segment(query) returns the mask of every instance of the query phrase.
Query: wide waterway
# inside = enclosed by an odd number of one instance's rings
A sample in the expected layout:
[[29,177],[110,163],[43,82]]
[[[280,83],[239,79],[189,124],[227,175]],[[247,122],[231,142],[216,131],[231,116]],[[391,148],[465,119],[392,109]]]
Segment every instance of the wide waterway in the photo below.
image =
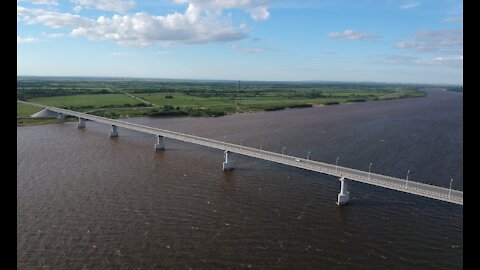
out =
[[[334,177],[251,158],[235,155],[236,169],[230,172],[222,172],[223,155],[221,151],[167,139],[165,151],[154,151],[155,137],[119,128],[120,137],[112,139],[108,136],[109,126],[89,121],[85,130],[77,130],[75,121],[65,123],[17,128],[17,269],[271,269],[463,269],[463,206],[448,203],[354,182],[350,184],[351,200],[349,206],[339,207],[335,204],[340,182]],[[448,188],[452,177],[454,189],[463,190],[463,94],[429,89],[427,97],[243,114],[214,118],[134,118],[127,121],[265,149],[305,157],[334,164],[338,156],[338,164],[367,171],[370,164],[373,172],[404,178],[409,170],[409,179]]]

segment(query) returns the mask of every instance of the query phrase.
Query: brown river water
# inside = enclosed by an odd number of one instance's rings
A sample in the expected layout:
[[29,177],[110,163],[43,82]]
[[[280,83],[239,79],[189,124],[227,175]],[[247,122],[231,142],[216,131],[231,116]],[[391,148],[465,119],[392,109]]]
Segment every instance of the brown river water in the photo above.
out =
[[[154,151],[154,136],[119,128],[119,138],[108,137],[109,126],[89,121],[85,130],[77,130],[75,122],[17,128],[17,269],[406,269],[463,269],[463,206],[457,205],[355,182],[350,183],[351,202],[341,208],[335,204],[340,182],[334,177],[234,154],[236,169],[230,172],[222,172],[223,152],[166,138],[166,151]],[[410,169],[409,179],[448,188],[452,177],[454,189],[463,190],[463,94],[429,89],[429,97],[231,115],[217,118],[134,118],[127,121],[280,152],[285,145],[285,154],[306,157],[309,151],[311,159],[334,164],[338,156],[338,164],[367,171],[370,163],[372,172],[403,178]]]

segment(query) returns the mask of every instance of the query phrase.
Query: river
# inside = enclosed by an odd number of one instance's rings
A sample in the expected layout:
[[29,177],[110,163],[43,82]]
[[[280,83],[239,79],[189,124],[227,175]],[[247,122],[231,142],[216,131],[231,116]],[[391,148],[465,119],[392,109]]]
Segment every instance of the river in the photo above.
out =
[[[340,182],[334,177],[234,154],[236,169],[230,172],[222,172],[223,155],[221,151],[167,139],[165,151],[154,151],[155,136],[119,129],[119,138],[109,138],[109,126],[88,121],[85,130],[77,129],[75,122],[17,128],[17,269],[346,269],[463,269],[463,206],[456,205],[355,182],[350,183],[350,203],[340,208],[335,204]],[[463,94],[427,89],[428,97],[231,115],[217,118],[132,118],[127,121],[265,149],[292,155],[313,159],[334,164],[337,158],[340,165],[368,171],[370,163],[372,172],[404,178],[409,170],[409,180],[447,187],[453,177],[453,189],[463,190]]]

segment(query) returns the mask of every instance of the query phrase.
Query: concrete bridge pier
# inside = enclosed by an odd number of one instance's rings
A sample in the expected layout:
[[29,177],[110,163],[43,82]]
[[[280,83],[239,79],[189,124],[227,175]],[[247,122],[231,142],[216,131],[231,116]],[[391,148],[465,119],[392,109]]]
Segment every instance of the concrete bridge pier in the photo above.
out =
[[80,128],[85,128],[85,119],[83,118],[78,118],[79,120],[77,127]]
[[164,150],[165,148],[164,137],[160,135],[157,135],[157,143],[155,145],[155,150]]
[[57,118],[59,120],[64,120],[65,117],[64,114],[60,113],[58,113]]
[[339,179],[341,183],[341,189],[337,199],[337,205],[343,205],[348,203],[350,194],[348,190],[348,184],[347,180],[343,177],[342,177]]
[[110,132],[110,137],[118,137],[118,133],[117,126],[113,125],[112,126],[112,130]]
[[230,160],[228,157],[230,152],[229,151],[225,151],[224,153],[224,157],[223,168],[224,171],[229,170],[233,170],[234,168],[234,162],[232,158],[230,156]]

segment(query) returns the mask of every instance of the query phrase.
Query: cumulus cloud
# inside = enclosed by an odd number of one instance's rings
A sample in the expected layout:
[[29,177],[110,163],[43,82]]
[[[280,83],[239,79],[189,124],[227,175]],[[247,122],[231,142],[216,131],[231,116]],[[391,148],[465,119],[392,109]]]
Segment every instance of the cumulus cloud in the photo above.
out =
[[29,37],[23,38],[19,36],[17,36],[17,45],[20,44],[28,43],[32,43],[38,41],[38,38]]
[[419,52],[440,52],[448,50],[463,50],[463,29],[449,29],[445,30],[421,30],[416,32],[414,41],[402,41],[397,43],[395,47],[402,49],[410,49]]
[[73,10],[74,12],[79,13],[82,9],[82,7],[78,5],[74,7]]
[[342,32],[332,32],[327,35],[329,37],[334,39],[345,40],[359,41],[360,40],[372,40],[380,38],[380,37],[376,35],[358,32],[355,31],[350,29],[348,29]]
[[[241,9],[247,11],[254,20],[265,20],[269,17],[268,0],[173,0],[178,4],[187,4],[186,10],[182,13],[176,12],[161,16],[156,16],[143,12],[131,14],[117,14],[110,16],[101,16],[97,18],[87,18],[77,14],[84,8],[93,8],[121,13],[125,13],[135,5],[134,0],[70,0],[77,5],[73,9],[74,14],[44,9],[33,9],[17,6],[17,22],[22,22],[28,25],[40,24],[53,28],[64,28],[70,30],[70,35],[74,37],[85,37],[91,40],[110,40],[126,46],[147,46],[158,43],[167,45],[180,43],[187,44],[229,41],[239,40],[247,37],[248,28],[243,24],[236,26],[232,25],[230,17],[222,14],[223,9]],[[40,1],[54,1],[52,0],[36,0]]]
[[407,3],[406,3],[401,6],[400,5],[400,9],[412,9],[417,7],[421,5],[421,2],[409,2]]
[[204,18],[191,17],[188,13],[182,14],[176,13],[165,16],[152,16],[145,13],[139,13],[123,16],[115,15],[111,18],[101,17],[97,19],[96,24],[92,27],[81,27],[77,28],[72,31],[72,36],[85,36],[94,40],[113,40],[123,45],[148,46],[157,41],[165,44],[172,43],[204,43],[214,41],[224,41],[237,40],[246,37],[245,33],[241,32],[229,25],[217,21]]
[[41,9],[29,9],[22,7],[17,7],[17,18],[20,18],[20,20],[27,24],[43,24],[49,27],[54,28],[73,28],[81,26],[91,26],[94,22],[93,20],[81,17],[78,15],[73,15],[69,13],[62,13],[54,11],[50,11]]
[[256,7],[251,9],[250,11],[251,17],[255,20],[265,20],[269,17],[269,13],[267,7],[263,6],[259,6],[261,7]]
[[90,7],[95,8],[100,10],[111,11],[121,13],[125,13],[129,10],[135,6],[135,2],[132,0],[72,0],[72,2],[76,3],[78,6],[83,7]]
[[265,20],[269,18],[269,13],[267,4],[267,0],[173,0],[177,3],[182,4],[186,4],[186,3],[195,5],[199,9],[207,11],[212,11],[218,14],[224,9],[241,9],[246,11],[250,13],[252,19],[257,20]]
[[21,7],[17,7],[17,18],[28,24],[42,24],[54,28],[67,28],[71,29],[70,35],[76,37],[83,36],[93,40],[109,40],[114,41],[121,45],[130,46],[148,46],[154,43],[170,44],[181,43],[186,44],[216,42],[217,41],[230,41],[239,40],[247,37],[245,26],[234,27],[227,19],[221,17],[211,16],[201,16],[200,10],[190,3],[187,9],[183,14],[177,12],[163,16],[153,16],[146,13],[137,13],[129,15],[114,15],[110,17],[101,16],[95,20],[86,18],[76,15],[38,9],[29,9]]

